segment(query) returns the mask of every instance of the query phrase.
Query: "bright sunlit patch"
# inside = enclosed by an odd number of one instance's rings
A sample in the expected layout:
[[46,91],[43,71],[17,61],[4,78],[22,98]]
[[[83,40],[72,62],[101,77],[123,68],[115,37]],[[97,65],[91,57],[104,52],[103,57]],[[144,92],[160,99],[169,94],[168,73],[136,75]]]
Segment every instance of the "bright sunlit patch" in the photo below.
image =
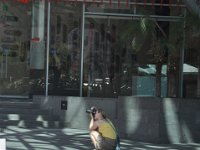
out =
[[20,120],[20,118],[18,114],[8,114],[8,119],[11,120]]
[[134,146],[134,150],[146,150],[146,148],[141,148],[137,147],[135,148]]
[[187,124],[186,126],[185,121],[182,125],[182,130],[184,134],[186,142],[189,143],[195,142],[194,141],[191,134],[190,129],[189,131]]
[[163,106],[166,124],[166,126],[168,133],[169,140],[173,143],[175,143],[179,142],[180,132],[180,128],[178,120],[176,104],[172,99],[165,99],[163,105],[165,106]]
[[19,127],[25,127],[25,121],[24,120],[20,120],[18,124]]
[[84,86],[88,86],[88,83],[83,83]]
[[43,117],[40,115],[38,115],[36,119],[36,121],[44,121]]
[[[141,113],[139,109],[128,109],[124,110],[126,111],[126,116],[125,114],[127,123],[126,129],[127,131],[125,132],[132,134],[130,133],[134,133],[137,129],[139,125],[141,117]],[[138,106],[137,102],[139,101],[136,100],[134,101],[126,101],[126,105],[125,108],[130,108],[130,106]]]
[[48,97],[45,97],[44,102],[44,104],[48,103],[49,100]]
[[78,130],[80,129],[74,129],[64,128],[63,130],[62,128],[62,133],[66,135],[70,135],[79,134],[83,134],[88,137],[89,135],[89,131],[81,130],[82,129]]
[[46,132],[43,133],[35,134],[35,136],[46,137],[55,137],[57,135],[53,133],[44,133]]
[[30,129],[22,128],[21,128],[17,126],[16,127],[14,126],[7,126],[7,131],[6,129],[5,133],[10,134],[12,134],[20,132],[27,132],[32,131]]
[[0,139],[0,150],[6,150],[6,139]]
[[162,146],[154,145],[146,145],[146,147],[156,150],[157,149],[169,149],[169,147]]

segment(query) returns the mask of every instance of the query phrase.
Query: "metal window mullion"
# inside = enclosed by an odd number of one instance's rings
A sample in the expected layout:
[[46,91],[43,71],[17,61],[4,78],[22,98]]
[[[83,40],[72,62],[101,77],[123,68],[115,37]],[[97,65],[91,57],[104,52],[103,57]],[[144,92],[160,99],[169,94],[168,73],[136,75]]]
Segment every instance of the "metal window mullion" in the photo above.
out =
[[[85,17],[87,17],[87,18],[95,16],[96,18],[96,16],[99,17],[105,17],[107,18],[108,16],[112,18],[112,17],[116,19],[118,19],[116,18],[122,19],[122,16],[125,20],[126,18],[133,19],[140,19],[147,16],[143,15],[133,14],[128,14],[112,13],[107,13],[91,12],[85,12]],[[184,17],[174,16],[163,16],[153,15],[149,15],[148,18],[153,19],[157,21],[171,21],[180,22],[183,18]]]
[[[179,79],[178,96],[179,98],[183,98],[183,77],[184,79],[183,74],[184,69],[183,71],[184,60],[185,50],[185,44],[186,38],[185,31],[186,21],[185,19],[187,18],[184,18],[183,27],[183,31],[184,29],[183,34],[183,40],[182,49],[180,55],[180,60],[179,64],[180,68],[179,73],[179,78],[181,79]],[[185,8],[184,17],[186,17],[186,10]]]
[[46,85],[44,86],[46,86],[45,91],[45,96],[48,96],[48,84],[49,70],[49,50],[50,44],[49,46],[50,42],[50,14],[51,4],[49,0],[48,2],[48,10],[47,14],[48,12],[47,17],[48,17],[47,20],[47,42],[46,57],[46,83],[45,81]]
[[[177,4],[173,3],[172,4],[166,3],[161,3],[163,4],[159,3],[154,3],[154,4],[147,2],[148,3],[140,2],[133,2],[129,1],[128,3],[129,5],[140,6],[145,6],[143,5],[149,6],[153,6],[151,5],[156,6],[161,6],[161,4],[163,8],[164,6],[173,7],[185,7],[185,5],[183,4],[179,4],[175,3]],[[105,4],[109,4],[111,2],[108,0],[102,2]],[[112,1],[112,4],[118,4],[119,2],[117,1]],[[120,5],[121,4],[125,4],[128,2],[122,1],[120,1]],[[99,0],[97,1],[94,2],[96,3],[103,3]],[[87,1],[87,3],[94,3],[92,0],[91,1]],[[79,2],[83,2],[85,0],[76,0]]]
[[82,90],[83,86],[83,60],[84,62],[83,58],[84,60],[83,54],[84,56],[84,36],[85,32],[84,34],[85,24],[85,3],[83,3],[82,16],[82,33],[81,38],[82,36],[81,40],[82,38],[81,45],[81,65],[80,70],[81,68],[80,79],[80,97],[82,97],[82,92],[83,88]]

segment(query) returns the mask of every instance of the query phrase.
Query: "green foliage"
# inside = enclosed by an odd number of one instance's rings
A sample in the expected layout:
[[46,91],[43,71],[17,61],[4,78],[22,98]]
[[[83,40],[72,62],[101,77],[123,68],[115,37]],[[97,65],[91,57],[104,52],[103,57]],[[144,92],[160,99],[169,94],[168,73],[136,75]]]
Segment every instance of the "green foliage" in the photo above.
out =
[[3,11],[8,11],[8,5],[4,4],[3,5]]
[[[127,23],[123,25],[123,30],[119,30],[121,31],[120,35],[120,42],[118,43],[126,43],[131,44],[131,52],[134,53],[143,53],[143,52],[152,54],[154,57],[154,61],[158,63],[163,63],[167,60],[166,51],[169,53],[170,57],[174,57],[178,56],[183,43],[183,24],[181,21],[180,23],[176,22],[170,22],[170,29],[169,38],[168,36],[159,25],[156,21],[152,19],[147,16],[143,17],[141,17],[137,22],[137,20],[126,22]],[[162,32],[162,37],[157,38],[157,35],[158,29],[161,34]],[[118,44],[119,47],[123,45]]]
[[126,24],[123,25],[123,28],[126,30],[121,30],[120,37],[120,41],[124,43],[126,43],[128,38],[129,40],[130,38],[133,51],[139,51],[142,46],[143,43],[147,35],[155,28],[153,22],[147,17],[142,17],[138,20],[140,21],[131,21]]

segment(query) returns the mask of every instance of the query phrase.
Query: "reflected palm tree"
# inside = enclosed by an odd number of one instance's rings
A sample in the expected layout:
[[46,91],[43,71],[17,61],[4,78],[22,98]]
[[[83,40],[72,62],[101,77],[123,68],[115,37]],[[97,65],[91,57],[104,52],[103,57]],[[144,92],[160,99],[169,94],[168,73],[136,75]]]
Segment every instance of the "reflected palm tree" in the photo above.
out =
[[[125,43],[129,44],[131,41],[131,54],[137,55],[137,60],[140,65],[151,64],[156,64],[156,96],[159,97],[161,96],[161,86],[162,68],[164,64],[168,66],[168,75],[171,75],[172,78],[168,78],[168,97],[173,95],[177,96],[177,88],[174,88],[177,84],[175,80],[179,71],[178,68],[179,62],[177,58],[181,57],[180,56],[179,51],[182,45],[183,37],[183,33],[182,35],[183,28],[180,27],[180,23],[174,24],[169,30],[169,22],[165,21],[166,22],[159,22],[154,20],[148,16],[145,16],[141,18],[140,17],[139,21],[134,22],[130,22],[125,25],[124,29],[121,34],[120,44]],[[170,91],[171,87],[175,90]],[[174,35],[175,32],[178,35]]]

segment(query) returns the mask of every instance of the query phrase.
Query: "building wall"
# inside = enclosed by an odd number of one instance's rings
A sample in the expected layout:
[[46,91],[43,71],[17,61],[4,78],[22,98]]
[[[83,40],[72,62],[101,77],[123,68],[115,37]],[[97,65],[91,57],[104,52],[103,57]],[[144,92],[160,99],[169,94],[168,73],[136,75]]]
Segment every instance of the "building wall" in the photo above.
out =
[[[88,129],[89,121],[89,115],[85,111],[92,106],[102,107],[106,112],[109,118],[113,121],[117,128],[122,138],[127,138],[132,139],[137,141],[141,141],[161,143],[179,143],[198,142],[200,138],[200,101],[196,99],[183,99],[165,98],[143,97],[132,97],[134,96],[126,97],[112,98],[108,99],[102,98],[69,97],[53,96],[46,97],[44,96],[34,96],[33,99],[35,103],[41,104],[41,108],[46,109],[51,109],[53,113],[59,116],[62,124],[66,127],[82,129]],[[62,109],[61,108],[62,103],[67,103],[67,107]]]

